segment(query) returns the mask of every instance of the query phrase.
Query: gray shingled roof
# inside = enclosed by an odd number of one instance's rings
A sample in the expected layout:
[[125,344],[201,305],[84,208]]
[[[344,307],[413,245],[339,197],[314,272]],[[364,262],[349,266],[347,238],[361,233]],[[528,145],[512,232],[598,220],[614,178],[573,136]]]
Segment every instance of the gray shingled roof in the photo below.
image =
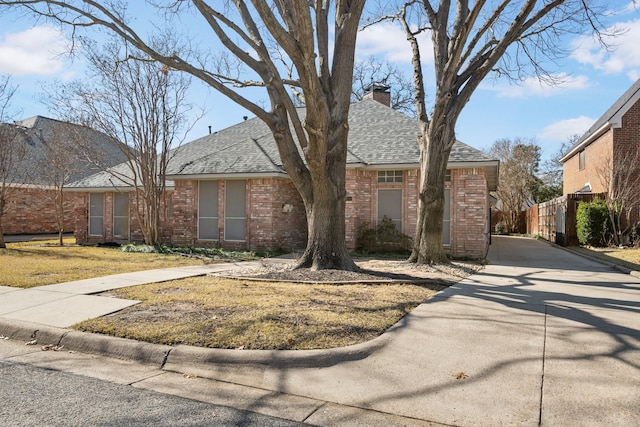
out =
[[253,118],[230,127],[203,137],[175,149],[167,172],[168,176],[179,175],[237,174],[264,173],[284,173],[270,130],[264,122],[257,118]]
[[88,160],[85,155],[99,156],[103,165],[115,165],[124,161],[125,157],[115,141],[102,133],[87,127],[39,116],[35,116],[9,125],[22,128],[17,136],[27,149],[27,155],[19,167],[21,171],[17,175],[28,176],[26,183],[36,185],[51,185],[46,174],[42,170],[42,164],[47,161],[47,144],[66,144],[65,152],[69,157],[71,176],[70,181],[75,181],[95,174],[99,169],[93,162]]
[[[167,173],[168,177],[175,179],[211,176],[250,176],[254,174],[286,174],[270,129],[259,118],[252,118],[222,130],[200,138],[174,149]],[[347,163],[355,167],[358,165],[370,167],[418,166],[420,153],[417,143],[419,129],[416,120],[408,117],[372,99],[365,99],[352,105],[350,109],[348,153]],[[478,150],[461,142],[456,142],[452,150],[449,162],[454,168],[456,163],[479,163],[494,162],[497,166],[497,161]],[[109,174],[100,174],[74,184],[74,187],[90,187],[101,188],[113,185],[106,180]]]

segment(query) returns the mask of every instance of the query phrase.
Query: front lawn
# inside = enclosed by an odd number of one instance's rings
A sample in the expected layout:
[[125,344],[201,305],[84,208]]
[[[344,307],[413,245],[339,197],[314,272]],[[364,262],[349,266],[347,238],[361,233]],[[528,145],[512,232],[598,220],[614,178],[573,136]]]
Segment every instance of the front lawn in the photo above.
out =
[[86,321],[74,327],[80,330],[169,345],[181,344],[224,349],[312,349],[340,347],[367,341],[381,334],[412,310],[445,286],[438,284],[338,284],[307,284],[225,279],[208,276],[118,289],[107,294],[121,298],[141,300],[139,304],[110,315]]
[[161,268],[182,266],[199,265],[210,262],[195,258],[173,255],[124,252],[118,248],[76,246],[73,239],[67,239],[65,247],[56,246],[54,242],[43,241],[33,242],[7,243],[7,249],[0,249],[0,285],[26,288],[66,282],[121,273]]
[[585,247],[572,247],[572,249],[598,259],[618,264],[631,269],[640,271],[640,248],[625,248],[609,247],[605,248]]

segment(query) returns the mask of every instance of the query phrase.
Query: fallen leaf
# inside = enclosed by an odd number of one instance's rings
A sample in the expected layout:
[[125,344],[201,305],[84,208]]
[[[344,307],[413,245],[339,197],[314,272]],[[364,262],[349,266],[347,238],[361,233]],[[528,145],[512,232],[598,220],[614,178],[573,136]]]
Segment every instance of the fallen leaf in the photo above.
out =
[[26,341],[25,345],[35,345],[37,344],[37,340],[35,339],[32,340],[27,342]]
[[44,351],[59,351],[65,346],[57,346],[50,344],[49,344],[41,347],[41,350]]
[[182,377],[189,379],[198,378],[197,375],[186,373],[182,375],[184,376]]
[[469,376],[463,372],[459,372],[453,375],[455,379],[459,380],[460,379],[465,379]]

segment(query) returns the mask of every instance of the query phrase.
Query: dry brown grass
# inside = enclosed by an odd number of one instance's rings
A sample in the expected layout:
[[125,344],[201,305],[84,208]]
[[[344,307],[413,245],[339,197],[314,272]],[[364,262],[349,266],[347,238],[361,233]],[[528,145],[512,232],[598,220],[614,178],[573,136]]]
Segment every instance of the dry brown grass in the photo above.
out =
[[0,285],[27,288],[109,275],[113,274],[161,268],[203,264],[202,260],[173,255],[137,253],[129,253],[113,248],[78,246],[74,245],[74,241],[68,239],[63,247],[56,246],[53,242],[42,242],[8,243],[6,249],[0,249]]
[[183,280],[125,288],[109,293],[121,298],[142,300],[142,303],[111,315],[77,324],[76,329],[163,344],[185,344],[212,348],[277,349],[306,349],[339,347],[367,341],[379,335],[444,286],[440,285],[390,284],[360,284],[346,285],[285,283],[200,277]]
[[640,271],[640,248],[603,248],[581,247],[573,247],[572,249],[577,251],[602,260],[618,264],[631,269]]

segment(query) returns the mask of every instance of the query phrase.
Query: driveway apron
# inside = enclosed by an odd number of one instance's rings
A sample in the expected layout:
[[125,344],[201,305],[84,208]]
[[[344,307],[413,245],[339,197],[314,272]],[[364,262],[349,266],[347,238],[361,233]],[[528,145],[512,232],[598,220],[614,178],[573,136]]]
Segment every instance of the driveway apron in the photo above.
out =
[[543,242],[519,237],[495,237],[489,255],[490,264],[482,271],[445,290],[420,306],[383,336],[382,345],[365,358],[317,368],[216,366],[197,374],[273,390],[450,425],[471,426],[520,425],[561,425],[565,426],[640,425],[640,280]]

